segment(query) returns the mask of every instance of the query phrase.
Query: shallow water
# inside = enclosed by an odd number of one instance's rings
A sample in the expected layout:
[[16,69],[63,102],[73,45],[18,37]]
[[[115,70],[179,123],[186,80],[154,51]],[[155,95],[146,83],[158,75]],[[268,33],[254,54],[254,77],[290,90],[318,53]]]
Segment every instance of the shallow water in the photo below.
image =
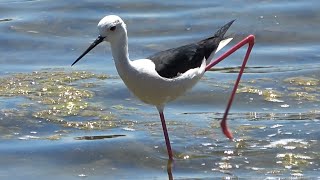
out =
[[199,84],[184,96],[168,105],[165,112],[175,157],[173,168],[168,174],[175,179],[247,178],[272,179],[280,178],[315,179],[320,178],[319,171],[320,160],[319,129],[320,122],[319,95],[320,86],[319,25],[320,14],[318,10],[319,2],[314,0],[306,2],[280,1],[189,1],[154,2],[149,0],[139,1],[8,1],[0,1],[0,71],[1,77],[0,102],[0,179],[32,179],[36,177],[50,179],[168,179],[167,155],[160,122],[155,108],[144,104],[131,95],[117,75],[114,66],[108,44],[100,45],[75,66],[71,68],[70,65],[97,36],[96,24],[106,14],[116,14],[122,17],[128,26],[130,58],[134,59],[146,57],[158,51],[192,42],[211,35],[218,27],[233,19],[237,19],[228,32],[236,36],[227,49],[250,33],[256,35],[256,43],[229,116],[229,125],[236,140],[232,142],[225,138],[221,132],[219,124],[239,66],[246,48],[240,50],[206,74]]

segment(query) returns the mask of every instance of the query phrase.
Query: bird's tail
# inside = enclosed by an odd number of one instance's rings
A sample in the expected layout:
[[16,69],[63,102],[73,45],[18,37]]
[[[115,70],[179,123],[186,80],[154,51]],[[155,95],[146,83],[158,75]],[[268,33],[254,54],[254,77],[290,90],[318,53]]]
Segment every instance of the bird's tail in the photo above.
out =
[[[209,56],[206,56],[207,65],[210,62],[217,51],[218,52],[220,50],[230,42],[233,38],[232,36],[224,37],[225,34],[235,20],[233,20],[223,26],[211,37],[205,40],[214,39],[215,39],[219,41],[218,47],[216,47],[215,51],[211,51]],[[210,45],[209,43],[208,45]]]
[[223,26],[215,33],[214,37],[219,37],[223,39],[225,38],[223,38],[225,34],[235,20],[233,20]]
[[216,53],[229,43],[233,38],[233,36],[230,36],[230,35],[226,37],[224,36],[227,31],[233,23],[235,20],[235,19],[226,24],[217,31],[214,36],[215,37],[221,38],[221,40],[218,47],[217,48],[215,53]]

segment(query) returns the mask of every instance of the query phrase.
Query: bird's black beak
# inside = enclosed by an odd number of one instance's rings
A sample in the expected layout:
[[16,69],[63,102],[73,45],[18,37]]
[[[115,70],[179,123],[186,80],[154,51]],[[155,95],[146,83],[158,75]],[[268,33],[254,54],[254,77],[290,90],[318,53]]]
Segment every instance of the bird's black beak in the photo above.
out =
[[105,37],[99,36],[98,37],[85,51],[73,62],[71,66],[73,66],[75,64],[83,57],[95,47],[103,41]]

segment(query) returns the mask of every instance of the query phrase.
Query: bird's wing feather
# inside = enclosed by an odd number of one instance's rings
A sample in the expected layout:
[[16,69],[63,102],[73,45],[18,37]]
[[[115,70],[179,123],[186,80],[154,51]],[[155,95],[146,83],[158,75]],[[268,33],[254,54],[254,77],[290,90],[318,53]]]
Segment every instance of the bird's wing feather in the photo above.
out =
[[155,65],[156,70],[160,76],[168,78],[173,78],[177,76],[182,73],[186,72],[187,70],[195,68],[200,67],[202,62],[204,58],[208,59],[212,53],[216,51],[221,41],[225,40],[224,35],[234,21],[234,20],[228,23],[219,29],[213,36],[195,43],[193,43],[183,46],[159,52],[151,56],[147,57],[147,59],[150,59]]
[[200,47],[199,49],[197,44],[190,44],[177,48],[171,49],[157,53],[147,58],[148,59],[152,60],[155,64],[156,70],[160,76],[168,78],[172,78],[177,76],[178,75],[187,71],[187,70],[195,68],[200,66],[204,56],[202,51]]

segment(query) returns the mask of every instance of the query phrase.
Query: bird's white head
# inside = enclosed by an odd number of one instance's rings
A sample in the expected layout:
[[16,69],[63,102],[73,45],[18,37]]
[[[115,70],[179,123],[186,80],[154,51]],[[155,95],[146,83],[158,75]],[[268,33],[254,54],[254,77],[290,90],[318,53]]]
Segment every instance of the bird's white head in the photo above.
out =
[[120,17],[115,15],[109,15],[107,16],[106,16],[102,19],[100,21],[97,26],[101,37],[104,37],[104,40],[112,43],[112,42],[117,40],[121,37],[119,36],[126,36],[126,25]]
[[70,66],[72,66],[76,63],[91,50],[99,44],[104,41],[110,42],[112,44],[119,41],[121,38],[125,40],[126,40],[127,36],[126,24],[123,21],[119,16],[113,15],[108,15],[101,19],[97,26],[99,31],[99,35],[97,39],[88,47],[86,51],[84,51],[82,55],[80,55],[78,59]]

